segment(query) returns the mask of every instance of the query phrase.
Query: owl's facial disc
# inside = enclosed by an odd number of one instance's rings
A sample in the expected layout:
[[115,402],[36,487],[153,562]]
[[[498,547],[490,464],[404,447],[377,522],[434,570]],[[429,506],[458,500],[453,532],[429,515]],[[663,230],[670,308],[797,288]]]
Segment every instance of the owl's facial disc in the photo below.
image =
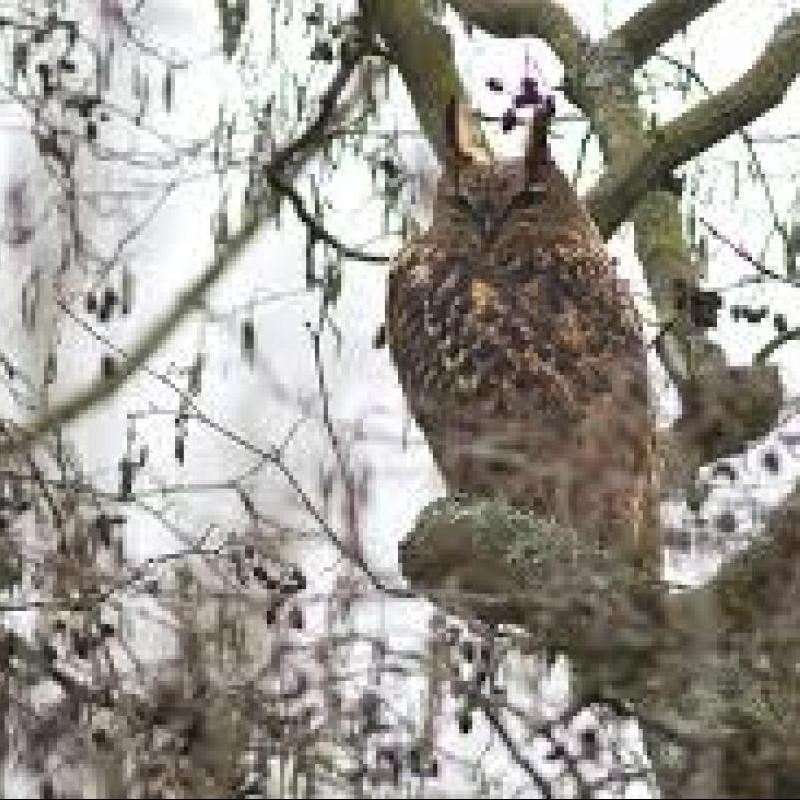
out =
[[464,166],[457,174],[446,195],[446,203],[462,220],[459,224],[469,223],[469,227],[477,234],[485,244],[495,241],[513,213],[536,208],[542,204],[547,194],[546,183],[538,181],[530,182],[524,176],[519,162],[498,162],[487,168]]

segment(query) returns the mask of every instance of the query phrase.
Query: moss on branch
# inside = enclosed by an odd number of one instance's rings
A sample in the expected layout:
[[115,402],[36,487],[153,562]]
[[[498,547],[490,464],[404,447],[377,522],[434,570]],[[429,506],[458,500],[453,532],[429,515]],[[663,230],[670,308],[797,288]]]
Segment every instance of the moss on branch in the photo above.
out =
[[426,591],[456,611],[478,616],[486,621],[517,623],[540,636],[539,645],[608,653],[621,646],[649,649],[654,620],[661,619],[656,577],[638,567],[612,548],[601,549],[570,529],[501,500],[458,498],[439,499],[425,508],[400,550],[403,572],[416,588]]
[[[600,552],[580,540],[570,530],[499,501],[446,498],[427,505],[400,551],[404,573],[414,586],[461,615],[495,623],[512,622],[525,627],[533,646],[568,651],[575,668],[576,701],[610,702],[633,710],[644,726],[653,765],[668,796],[695,796],[699,780],[721,781],[716,796],[777,796],[782,780],[800,780],[800,639],[797,635],[800,612],[800,503],[797,495],[769,519],[767,536],[723,567],[714,582],[679,596],[612,550]],[[729,767],[711,776],[708,768],[722,761]]]

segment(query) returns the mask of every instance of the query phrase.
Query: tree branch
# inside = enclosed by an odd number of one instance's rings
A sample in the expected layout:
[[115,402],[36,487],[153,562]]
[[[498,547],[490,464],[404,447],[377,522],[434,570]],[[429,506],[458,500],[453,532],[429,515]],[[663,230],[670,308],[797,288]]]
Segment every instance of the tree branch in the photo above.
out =
[[[438,499],[424,508],[400,550],[402,570],[412,586],[464,618],[517,624],[527,632],[527,646],[567,652],[574,667],[574,702],[582,708],[591,703],[609,704],[640,721],[646,733],[665,736],[703,755],[696,763],[703,770],[711,753],[725,754],[726,763],[736,763],[756,748],[778,775],[796,774],[797,754],[800,750],[800,697],[796,667],[799,654],[797,593],[800,588],[800,500],[797,489],[782,508],[769,515],[764,536],[723,565],[715,578],[704,586],[676,594],[654,576],[633,565],[611,542],[602,551],[565,527],[497,500]],[[674,757],[652,749],[649,754],[660,781],[681,779]],[[736,796],[777,796],[762,783],[758,769],[747,776],[747,790]],[[697,796],[681,790],[669,796]]]
[[[661,136],[647,136],[645,116],[640,109],[629,72],[612,73],[611,80],[584,81],[580,90],[582,106],[594,124],[609,165],[607,173],[588,198],[589,207],[607,237],[626,216],[634,222],[636,252],[642,263],[663,328],[659,353],[685,400],[691,399],[692,407],[708,409],[706,414],[682,427],[679,444],[692,450],[683,463],[687,468],[742,449],[746,442],[769,431],[784,397],[776,369],[733,370],[727,366],[723,351],[687,318],[686,309],[681,309],[673,285],[679,279],[691,288],[700,284],[699,267],[691,257],[684,240],[680,196],[665,188],[680,157],[691,157],[781,100],[797,68],[798,14],[793,14],[780,26],[764,54],[740,81],[661,130]],[[634,189],[631,179],[635,170],[649,174]],[[715,441],[711,435],[722,420],[725,433]],[[672,137],[685,138],[680,156],[671,150],[682,145],[672,142]],[[742,410],[742,419],[722,413],[725,409]],[[758,420],[751,413],[756,407],[766,413]],[[674,154],[662,163],[661,149]],[[596,66],[603,68],[602,49]],[[708,395],[709,403],[701,402],[703,393]],[[625,213],[615,208],[624,204]]]
[[301,196],[291,183],[282,179],[279,173],[268,167],[265,171],[265,179],[275,190],[286,196],[295,211],[296,215],[311,232],[314,238],[329,245],[343,258],[373,263],[386,263],[390,260],[389,256],[364,252],[358,248],[344,243],[328,231],[324,226],[306,207]]
[[[239,230],[224,243],[215,257],[205,268],[200,275],[178,294],[166,312],[154,322],[134,346],[128,350],[126,358],[117,364],[113,375],[95,380],[62,402],[57,404],[27,427],[26,436],[20,438],[19,446],[29,445],[48,432],[73,421],[95,405],[112,397],[145,363],[165,342],[242,252],[263,224],[270,193],[265,190],[256,197],[245,213]],[[323,140],[328,126],[337,117],[337,100],[349,81],[358,62],[358,58],[346,55],[339,70],[322,97],[318,115],[301,136],[275,153],[271,161],[272,168],[287,171],[298,168],[297,159],[313,152]]]
[[714,144],[755,119],[780,102],[800,70],[800,13],[793,13],[780,25],[759,60],[735,83],[656,131],[640,143],[633,155],[616,165],[613,161],[609,170],[589,196],[589,206],[602,232],[607,236],[628,216],[635,205],[649,190],[658,186],[671,170],[701,153]]
[[638,68],[653,55],[659,46],[665,43],[694,20],[721,2],[721,0],[653,0],[649,4],[637,12],[611,34],[609,39],[626,52],[632,69]]
[[315,118],[300,136],[276,152],[271,159],[270,166],[274,171],[282,170],[297,157],[306,156],[323,143],[327,131],[337,112],[337,105],[358,64],[367,53],[366,49],[360,48],[353,49],[343,44],[340,68],[321,96],[319,102],[319,110]]
[[739,81],[662,128],[656,135],[647,136],[635,98],[598,90],[603,102],[594,106],[595,117],[611,131],[606,140],[613,148],[608,171],[588,198],[591,211],[606,236],[625,218],[634,221],[635,245],[662,324],[671,321],[660,342],[659,355],[678,386],[684,403],[684,415],[673,430],[665,451],[669,464],[673,452],[681,453],[672,477],[678,487],[698,465],[743,450],[747,442],[769,432],[784,399],[777,367],[757,363],[751,368],[729,368],[721,348],[709,340],[702,329],[698,329],[680,306],[674,287],[677,280],[692,288],[701,282],[698,265],[688,253],[684,238],[680,196],[661,188],[675,167],[779,103],[800,66],[798,13],[791,15],[780,26],[759,60]]
[[[380,35],[388,47],[391,59],[397,68],[412,98],[423,132],[442,162],[447,158],[448,148],[445,112],[453,99],[462,100],[466,94],[455,66],[450,37],[442,27],[425,14],[418,0],[364,0],[364,23],[368,33]],[[469,133],[475,142],[483,143],[479,129],[475,125]]]

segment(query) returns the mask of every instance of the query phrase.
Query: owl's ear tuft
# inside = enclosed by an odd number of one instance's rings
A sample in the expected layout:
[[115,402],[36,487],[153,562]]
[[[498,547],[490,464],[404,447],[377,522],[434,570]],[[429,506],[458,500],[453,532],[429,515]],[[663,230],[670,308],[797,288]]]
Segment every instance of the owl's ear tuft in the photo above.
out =
[[469,108],[463,101],[453,97],[448,104],[445,121],[446,127],[446,143],[448,154],[448,160],[457,165],[468,163],[488,164],[491,160],[488,151],[475,143],[474,131],[472,123],[472,116]]
[[529,129],[525,152],[525,166],[527,178],[532,183],[541,177],[541,168],[550,161],[550,154],[548,138],[551,120],[555,113],[555,102],[553,96],[548,96],[543,103],[536,108]]

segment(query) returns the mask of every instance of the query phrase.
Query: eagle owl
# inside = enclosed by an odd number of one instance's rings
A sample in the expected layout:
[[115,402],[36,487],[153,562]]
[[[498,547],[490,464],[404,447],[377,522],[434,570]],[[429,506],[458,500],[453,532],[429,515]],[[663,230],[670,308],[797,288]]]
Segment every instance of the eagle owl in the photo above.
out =
[[617,277],[596,226],[548,151],[547,135],[554,108],[552,97],[533,111],[524,158],[500,162],[465,144],[462,110],[451,110],[450,155],[438,185],[430,229],[409,239],[399,255],[389,278],[387,305],[387,339],[409,407],[422,429],[450,491],[497,496],[542,513],[606,544],[613,539],[640,555],[653,556],[653,427],[648,405],[646,350],[640,325],[626,286]]

